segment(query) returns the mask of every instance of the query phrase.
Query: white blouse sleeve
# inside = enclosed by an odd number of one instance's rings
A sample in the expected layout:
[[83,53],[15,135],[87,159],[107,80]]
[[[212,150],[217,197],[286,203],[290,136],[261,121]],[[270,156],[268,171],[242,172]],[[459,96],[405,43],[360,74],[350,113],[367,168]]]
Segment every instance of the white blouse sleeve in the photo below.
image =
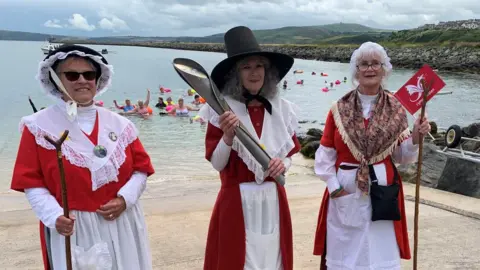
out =
[[292,161],[291,157],[287,157],[283,159],[283,161],[285,168],[285,172],[287,172],[291,166],[292,165]]
[[392,154],[392,158],[393,158],[395,162],[402,164],[407,164],[411,163],[416,162],[418,158],[418,154],[419,146],[417,145],[413,145],[413,142],[411,137],[402,142],[399,147],[398,146]]
[[316,152],[315,157],[315,161],[314,168],[315,172],[320,178],[326,182],[329,193],[331,193],[336,190],[340,188],[340,185],[337,179],[337,176],[335,166],[337,155],[336,149],[320,145]]
[[46,188],[29,188],[25,190],[26,196],[33,210],[37,217],[43,224],[49,228],[54,229],[56,221],[59,216],[63,215],[63,209],[56,200]]
[[222,138],[217,145],[217,146],[212,154],[211,159],[211,163],[214,169],[220,172],[224,169],[227,164],[229,160],[231,149],[232,147],[227,145]]
[[127,208],[128,209],[135,205],[140,197],[143,193],[146,187],[147,177],[147,173],[135,171],[129,181],[118,191],[118,195],[123,197],[125,200]]

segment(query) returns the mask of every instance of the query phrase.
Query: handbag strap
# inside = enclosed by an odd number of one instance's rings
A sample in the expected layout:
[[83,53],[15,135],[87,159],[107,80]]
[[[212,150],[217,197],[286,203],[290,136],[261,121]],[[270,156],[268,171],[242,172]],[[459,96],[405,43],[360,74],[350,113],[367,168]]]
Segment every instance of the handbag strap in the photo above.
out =
[[[372,181],[372,185],[378,185],[378,181],[373,165],[369,164],[371,165],[368,165],[369,170],[369,174],[370,178]],[[390,161],[392,165],[394,172],[394,183],[398,183],[399,178],[399,174],[397,169],[392,159],[390,157]],[[359,166],[347,165],[340,165],[339,168],[343,170],[351,170],[359,168],[357,167]]]
[[[369,164],[371,165],[368,165],[369,171],[369,175],[373,186],[374,185],[378,185],[378,181],[373,165]],[[392,159],[390,157],[390,161],[392,165],[394,173],[394,179],[393,179],[395,184],[398,183],[399,178],[399,174],[397,169]]]

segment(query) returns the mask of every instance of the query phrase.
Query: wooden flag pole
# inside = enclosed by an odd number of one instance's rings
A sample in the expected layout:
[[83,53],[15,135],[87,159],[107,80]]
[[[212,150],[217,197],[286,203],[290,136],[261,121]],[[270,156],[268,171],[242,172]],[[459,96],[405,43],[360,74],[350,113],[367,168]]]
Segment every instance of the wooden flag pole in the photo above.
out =
[[[420,186],[422,166],[423,150],[423,135],[419,142],[419,147],[417,169],[416,185],[415,202],[414,228],[414,249],[413,270],[417,270],[418,248],[418,228],[419,212]],[[423,95],[423,102],[421,110],[420,122],[421,124],[425,115],[425,111],[426,107],[428,94],[432,85],[433,85],[433,79],[427,88],[425,86],[425,82],[422,78],[421,82],[423,90],[424,88]]]

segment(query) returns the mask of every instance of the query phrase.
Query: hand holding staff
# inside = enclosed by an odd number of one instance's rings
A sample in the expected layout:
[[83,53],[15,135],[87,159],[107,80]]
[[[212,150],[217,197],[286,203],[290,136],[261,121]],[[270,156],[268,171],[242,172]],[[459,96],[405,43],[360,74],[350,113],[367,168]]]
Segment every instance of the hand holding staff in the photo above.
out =
[[[65,174],[62,157],[61,147],[68,135],[69,131],[65,130],[63,134],[59,140],[55,141],[48,136],[45,136],[45,139],[55,147],[57,155],[57,160],[59,168],[60,174],[61,185],[62,197],[62,201],[64,213],[64,216],[68,218],[69,216],[69,210],[67,196],[67,192],[65,178]],[[72,263],[71,252],[70,237],[68,234],[65,238],[66,262],[67,266],[67,270],[72,270]]]

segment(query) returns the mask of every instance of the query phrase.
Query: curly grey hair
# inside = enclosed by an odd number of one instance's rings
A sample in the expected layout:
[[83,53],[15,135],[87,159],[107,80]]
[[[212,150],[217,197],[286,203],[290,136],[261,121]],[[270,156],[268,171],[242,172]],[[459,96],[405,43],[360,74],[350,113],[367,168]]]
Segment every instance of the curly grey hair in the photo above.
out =
[[[225,85],[222,90],[222,93],[229,96],[238,101],[243,102],[246,100],[243,96],[244,91],[242,83],[240,77],[240,68],[244,63],[248,61],[248,57],[237,62],[230,72],[226,75],[227,79]],[[264,98],[270,99],[276,96],[279,92],[277,86],[279,82],[279,78],[278,71],[276,67],[271,65],[269,60],[265,57],[260,57],[261,61],[264,65],[265,69],[264,84],[260,93]]]
[[392,69],[392,65],[386,51],[383,46],[377,43],[371,42],[365,42],[357,49],[353,53],[351,57],[350,64],[350,71],[353,85],[356,87],[359,85],[357,77],[358,72],[357,67],[362,58],[369,56],[377,56],[381,58],[382,67],[385,75],[382,79],[381,85],[385,88],[385,82],[388,77],[391,73]]

